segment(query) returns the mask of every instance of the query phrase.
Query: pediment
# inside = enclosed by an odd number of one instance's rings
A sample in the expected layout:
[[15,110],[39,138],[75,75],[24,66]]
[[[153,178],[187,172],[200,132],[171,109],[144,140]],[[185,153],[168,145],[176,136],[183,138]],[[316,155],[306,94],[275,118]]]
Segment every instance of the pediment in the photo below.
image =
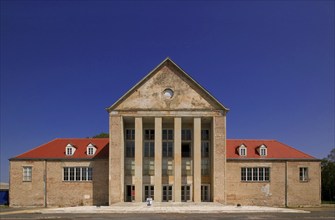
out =
[[108,109],[108,111],[117,110],[117,111],[128,110],[208,110],[228,110],[180,68],[168,58],[157,67],[144,78]]

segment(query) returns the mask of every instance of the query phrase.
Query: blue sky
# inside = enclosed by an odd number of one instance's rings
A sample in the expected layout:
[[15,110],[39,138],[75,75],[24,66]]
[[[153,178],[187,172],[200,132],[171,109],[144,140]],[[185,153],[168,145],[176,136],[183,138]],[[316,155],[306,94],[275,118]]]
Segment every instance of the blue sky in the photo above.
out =
[[87,1],[14,1],[1,0],[1,156],[1,181],[8,181],[8,159],[55,138],[86,137],[108,131],[108,114],[105,110],[163,60],[168,56],[204,87],[230,110],[227,116],[227,138],[264,139],[276,139],[318,158],[324,158],[334,146],[334,1]]

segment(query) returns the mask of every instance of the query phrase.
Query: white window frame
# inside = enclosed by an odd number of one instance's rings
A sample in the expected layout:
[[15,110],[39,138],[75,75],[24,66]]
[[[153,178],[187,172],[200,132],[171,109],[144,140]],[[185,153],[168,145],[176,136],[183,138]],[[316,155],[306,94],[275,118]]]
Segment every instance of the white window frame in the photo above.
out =
[[87,155],[89,156],[93,156],[96,152],[96,147],[92,144],[90,143],[87,147]]
[[32,166],[23,166],[23,182],[31,182],[32,180]]
[[92,181],[93,179],[93,168],[91,167],[63,167],[63,181],[68,182],[88,181]]
[[262,145],[258,148],[258,152],[260,156],[267,156],[267,147],[265,145]]
[[308,167],[299,167],[299,178],[300,182],[308,182],[309,180],[309,171]]
[[270,182],[271,175],[270,174],[271,170],[270,167],[241,167],[241,181],[244,182]]
[[239,156],[247,156],[247,147],[243,144],[239,146],[238,150]]
[[71,156],[74,155],[74,154],[76,150],[76,149],[73,145],[69,144],[68,144],[65,149],[65,153],[67,156]]

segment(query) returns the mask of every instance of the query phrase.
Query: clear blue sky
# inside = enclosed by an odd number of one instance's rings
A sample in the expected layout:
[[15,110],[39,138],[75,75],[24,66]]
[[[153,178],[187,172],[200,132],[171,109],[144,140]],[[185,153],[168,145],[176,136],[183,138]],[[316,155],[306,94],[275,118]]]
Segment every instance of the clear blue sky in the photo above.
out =
[[8,181],[8,159],[55,138],[86,137],[108,131],[108,114],[104,109],[112,104],[130,88],[168,56],[204,87],[230,110],[227,117],[227,138],[264,139],[276,139],[318,158],[324,158],[334,146],[334,1],[92,1],[14,1],[1,0],[1,181]]

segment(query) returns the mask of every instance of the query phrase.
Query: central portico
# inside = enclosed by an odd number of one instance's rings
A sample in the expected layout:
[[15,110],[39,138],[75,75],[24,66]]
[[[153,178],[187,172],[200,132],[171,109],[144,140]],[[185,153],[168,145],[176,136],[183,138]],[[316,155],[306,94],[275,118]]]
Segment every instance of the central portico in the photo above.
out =
[[225,199],[226,139],[226,114],[228,110],[171,60],[167,58],[108,109],[110,120],[109,188],[109,203],[124,202],[142,202],[149,197],[158,202],[191,202],[212,201],[224,203]]

